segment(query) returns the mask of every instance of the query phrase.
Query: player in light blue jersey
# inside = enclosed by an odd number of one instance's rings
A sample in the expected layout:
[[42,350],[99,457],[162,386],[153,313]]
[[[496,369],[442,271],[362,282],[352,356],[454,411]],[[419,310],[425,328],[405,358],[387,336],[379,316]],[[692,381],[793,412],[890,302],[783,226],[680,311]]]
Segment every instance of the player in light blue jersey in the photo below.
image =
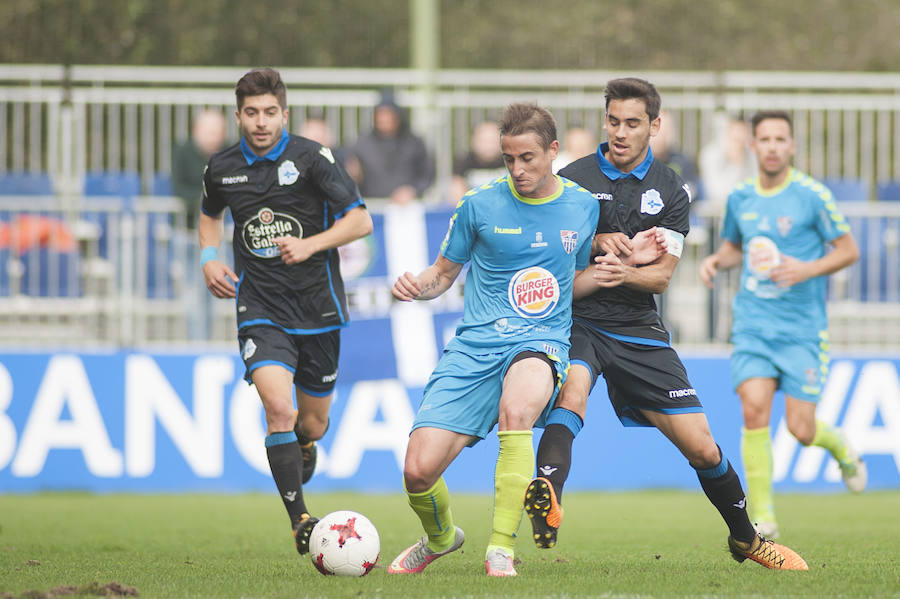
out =
[[[567,372],[573,282],[576,274],[588,266],[594,230],[599,216],[598,200],[583,188],[552,173],[551,165],[559,146],[552,114],[533,104],[508,105],[500,121],[502,154],[509,174],[465,194],[455,211],[436,263],[417,275],[407,272],[393,285],[392,294],[402,301],[433,299],[449,288],[467,261],[470,265],[466,281],[463,319],[429,380],[411,432],[404,468],[404,485],[412,508],[419,517],[427,536],[398,555],[387,571],[392,574],[418,573],[439,557],[459,548],[464,540],[464,532],[453,524],[447,487],[441,475],[462,449],[483,439],[497,423],[500,448],[496,466],[493,528],[485,558],[485,569],[490,576],[513,576],[514,539],[522,513],[522,499],[534,468],[532,427],[542,423]],[[643,250],[631,255],[632,262],[654,261],[662,248],[654,230],[644,235]]]
[[758,159],[758,178],[738,184],[728,198],[720,248],[701,263],[700,275],[709,287],[717,271],[742,264],[740,288],[733,302],[732,353],[732,378],[742,403],[744,422],[742,448],[751,517],[764,537],[776,537],[778,533],[772,497],[772,447],[769,426],[772,401],[777,388],[785,393],[785,415],[788,429],[801,444],[825,447],[839,463],[845,483],[853,491],[862,491],[866,483],[866,467],[839,430],[815,417],[815,410],[827,374],[829,355],[825,298],[826,276],[855,262],[859,255],[857,245],[828,188],[790,165],[795,149],[790,116],[784,111],[763,111],[753,116],[751,145]]

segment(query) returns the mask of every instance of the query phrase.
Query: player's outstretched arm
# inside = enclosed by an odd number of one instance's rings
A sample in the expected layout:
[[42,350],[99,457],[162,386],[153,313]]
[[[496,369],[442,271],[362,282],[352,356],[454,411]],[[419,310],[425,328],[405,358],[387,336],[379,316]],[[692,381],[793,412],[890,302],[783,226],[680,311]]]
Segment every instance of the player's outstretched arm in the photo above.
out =
[[293,264],[305,261],[316,253],[341,246],[363,237],[371,233],[373,228],[372,220],[368,210],[362,207],[357,207],[350,210],[342,217],[338,219],[326,230],[306,238],[289,237],[280,237],[273,239],[279,249],[282,261],[287,264]]
[[449,260],[439,255],[436,261],[417,276],[407,272],[399,277],[392,288],[392,295],[397,299],[402,301],[423,300],[432,299],[440,295],[450,287],[460,273],[462,265]]
[[805,262],[783,254],[781,256],[781,263],[771,271],[770,279],[780,287],[787,287],[818,276],[829,275],[856,262],[859,257],[859,249],[851,233],[846,233],[832,242],[833,250],[816,260]]
[[743,252],[740,246],[730,241],[725,240],[716,252],[705,258],[701,263],[699,273],[702,280],[708,287],[713,288],[713,279],[719,270],[725,270],[741,264],[743,257]]

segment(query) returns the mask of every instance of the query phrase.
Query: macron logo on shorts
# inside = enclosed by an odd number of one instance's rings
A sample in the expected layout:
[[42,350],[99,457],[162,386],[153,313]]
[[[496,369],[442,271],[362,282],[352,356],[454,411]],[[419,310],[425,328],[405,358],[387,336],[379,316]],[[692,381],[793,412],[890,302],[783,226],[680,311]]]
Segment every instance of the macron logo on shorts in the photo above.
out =
[[669,398],[680,398],[690,396],[696,396],[697,394],[694,388],[688,388],[686,389],[671,390],[668,392]]

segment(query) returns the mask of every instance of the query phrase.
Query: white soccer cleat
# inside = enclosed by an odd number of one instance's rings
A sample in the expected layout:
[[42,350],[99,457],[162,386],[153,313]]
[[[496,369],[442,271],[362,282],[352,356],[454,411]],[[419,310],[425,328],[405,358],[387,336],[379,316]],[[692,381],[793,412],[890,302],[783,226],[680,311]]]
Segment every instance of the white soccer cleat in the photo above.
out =
[[485,560],[485,566],[487,574],[494,577],[503,577],[518,576],[513,564],[513,558],[504,550],[500,548],[496,548],[488,551]]
[[848,489],[854,493],[860,493],[865,489],[867,482],[867,469],[865,464],[855,450],[848,445],[847,460],[839,463],[842,478]]
[[416,543],[409,547],[394,559],[388,568],[388,574],[413,574],[421,572],[432,562],[440,557],[457,550],[462,546],[465,540],[464,532],[459,527],[455,527],[454,543],[443,552],[436,552],[427,547],[428,537],[423,537]]

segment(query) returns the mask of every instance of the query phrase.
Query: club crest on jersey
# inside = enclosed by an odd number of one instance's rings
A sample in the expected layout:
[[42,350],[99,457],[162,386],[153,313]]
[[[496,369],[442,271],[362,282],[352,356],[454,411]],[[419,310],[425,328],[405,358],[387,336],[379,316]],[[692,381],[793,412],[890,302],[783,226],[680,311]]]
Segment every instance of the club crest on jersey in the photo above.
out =
[[299,221],[291,215],[275,212],[267,206],[258,211],[256,217],[246,220],[242,230],[242,240],[246,248],[254,255],[261,258],[275,258],[279,256],[280,252],[273,239],[288,236],[302,238],[303,230]]
[[516,313],[526,318],[538,318],[549,315],[559,302],[560,291],[558,282],[552,273],[543,268],[535,266],[520,270],[511,278],[508,289],[508,297],[510,304]]
[[778,216],[776,221],[776,225],[778,230],[782,237],[786,237],[789,233],[792,227],[793,221],[790,216]]
[[575,249],[578,239],[578,232],[570,230],[560,230],[560,235],[563,247],[566,253],[569,254]]
[[280,164],[278,170],[278,176],[279,184],[283,186],[286,185],[290,185],[296,182],[300,174],[294,162],[290,160],[286,160]]
[[658,214],[664,206],[664,203],[659,192],[653,188],[644,192],[641,197],[641,205],[640,212],[651,215]]

